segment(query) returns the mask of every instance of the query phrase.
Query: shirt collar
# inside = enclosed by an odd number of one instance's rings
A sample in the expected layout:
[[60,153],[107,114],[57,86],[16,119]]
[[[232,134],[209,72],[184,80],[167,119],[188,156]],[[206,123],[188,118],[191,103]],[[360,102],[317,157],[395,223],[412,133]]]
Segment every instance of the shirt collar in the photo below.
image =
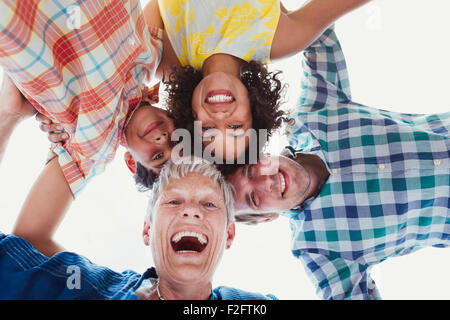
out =
[[[328,180],[329,176],[327,179],[322,180],[318,187],[316,192],[309,198],[304,201],[300,204],[287,211],[290,213],[292,213],[296,214],[302,212],[307,207],[315,200],[322,190],[323,186],[325,185]],[[285,156],[293,160],[295,160],[299,154],[304,150],[300,149],[296,149],[291,146],[286,146],[281,153],[281,155]]]

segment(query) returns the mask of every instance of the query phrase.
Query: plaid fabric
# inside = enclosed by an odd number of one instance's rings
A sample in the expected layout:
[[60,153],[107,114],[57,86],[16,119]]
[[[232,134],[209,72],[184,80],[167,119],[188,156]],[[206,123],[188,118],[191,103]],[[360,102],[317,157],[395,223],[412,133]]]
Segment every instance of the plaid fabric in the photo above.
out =
[[331,174],[318,196],[307,201],[301,211],[285,212],[289,216],[292,233],[292,251],[303,263],[321,298],[328,299],[379,299],[380,295],[370,275],[371,267],[391,257],[407,254],[426,246],[445,247],[450,246],[450,112],[432,115],[401,114],[372,108],[352,102],[345,60],[338,40],[333,30],[329,28],[313,45],[304,52],[303,67],[304,73],[300,103],[296,111],[296,124],[288,141],[296,151],[318,155],[326,164]]
[[139,0],[119,1],[76,1],[59,0],[45,1],[30,0],[0,2],[0,64],[38,111],[63,126],[71,139],[62,147],[53,145],[51,149],[58,156],[61,167],[74,195],[78,193],[92,177],[104,171],[105,165],[112,160],[119,144],[126,146],[123,131],[129,117],[143,97],[144,82],[152,78],[162,55],[162,30],[146,26]]

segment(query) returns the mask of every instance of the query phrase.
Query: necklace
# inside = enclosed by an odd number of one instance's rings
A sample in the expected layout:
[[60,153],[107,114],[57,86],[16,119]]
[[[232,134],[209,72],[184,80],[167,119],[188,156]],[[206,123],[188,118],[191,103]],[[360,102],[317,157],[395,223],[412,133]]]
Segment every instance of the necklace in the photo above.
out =
[[161,300],[165,300],[163,296],[161,294],[159,290],[159,279],[156,286],[156,290],[158,295],[158,299]]

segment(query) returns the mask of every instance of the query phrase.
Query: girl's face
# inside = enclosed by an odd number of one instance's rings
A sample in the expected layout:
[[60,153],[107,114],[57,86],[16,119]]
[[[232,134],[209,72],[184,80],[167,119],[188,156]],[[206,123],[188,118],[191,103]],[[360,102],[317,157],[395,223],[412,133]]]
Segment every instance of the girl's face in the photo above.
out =
[[193,92],[192,103],[193,115],[196,120],[202,122],[202,133],[204,140],[203,145],[216,157],[220,157],[227,160],[234,160],[245,151],[249,143],[249,139],[245,134],[248,129],[252,128],[252,117],[250,103],[247,90],[238,77],[221,72],[214,72],[203,78]]
[[159,173],[164,163],[170,158],[172,146],[170,137],[174,129],[174,125],[172,119],[168,117],[167,113],[165,110],[149,105],[144,105],[135,111],[130,121],[125,130],[125,134],[129,150],[135,161],[139,162],[145,167]]

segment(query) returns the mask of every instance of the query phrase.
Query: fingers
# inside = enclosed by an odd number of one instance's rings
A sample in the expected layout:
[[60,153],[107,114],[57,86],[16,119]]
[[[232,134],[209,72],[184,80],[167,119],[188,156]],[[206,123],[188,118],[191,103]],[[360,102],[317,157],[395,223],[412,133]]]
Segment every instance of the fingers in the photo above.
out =
[[42,114],[38,113],[36,116],[36,120],[40,123],[39,126],[40,130],[44,132],[48,133],[48,140],[53,143],[62,143],[66,142],[69,138],[69,136],[64,130],[63,126],[59,124],[55,123],[54,123],[47,117]]
[[41,123],[50,124],[52,123],[51,119],[50,119],[42,114],[41,113],[37,113],[35,118],[36,118],[37,121]]
[[44,132],[51,133],[57,132],[60,131],[64,131],[64,128],[59,124],[52,123],[48,124],[41,122],[39,126],[40,130]]
[[70,136],[66,133],[65,132],[61,133],[50,133],[48,134],[48,138],[51,142],[56,143],[64,143],[69,137]]

